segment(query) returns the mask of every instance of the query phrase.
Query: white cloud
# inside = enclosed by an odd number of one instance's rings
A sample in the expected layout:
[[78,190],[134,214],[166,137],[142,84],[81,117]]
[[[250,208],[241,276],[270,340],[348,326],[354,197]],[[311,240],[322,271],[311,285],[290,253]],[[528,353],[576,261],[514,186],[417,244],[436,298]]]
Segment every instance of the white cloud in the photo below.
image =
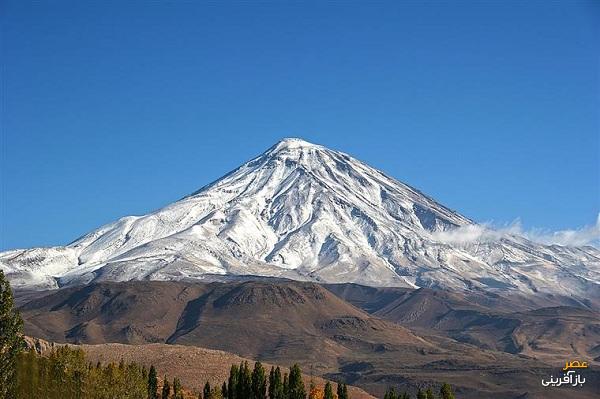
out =
[[532,241],[544,244],[556,244],[566,246],[579,246],[592,245],[600,247],[600,213],[594,226],[585,226],[579,229],[571,230],[550,231],[538,229],[534,229],[526,231],[522,229],[521,222],[517,220],[509,225],[495,229],[490,223],[463,226],[452,230],[441,232],[436,232],[431,235],[433,239],[440,242],[457,245],[464,245],[479,242],[493,242],[513,235],[522,236]]

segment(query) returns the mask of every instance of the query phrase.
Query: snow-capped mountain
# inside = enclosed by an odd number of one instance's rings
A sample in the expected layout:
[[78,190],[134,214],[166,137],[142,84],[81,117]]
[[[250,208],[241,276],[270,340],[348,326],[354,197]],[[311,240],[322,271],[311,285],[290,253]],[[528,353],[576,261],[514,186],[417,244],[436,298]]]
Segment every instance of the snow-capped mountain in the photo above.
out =
[[600,291],[600,250],[593,247],[576,248],[536,244],[520,236],[508,235],[492,240],[478,240],[457,244],[443,239],[445,233],[476,225],[471,220],[443,206],[420,192],[345,154],[298,139],[284,139],[259,156],[213,183],[180,200],[147,215],[125,217],[102,227],[63,247],[41,248],[8,251],[0,254],[0,265],[16,287],[47,288],[100,280],[124,281],[134,279],[164,280],[194,278],[203,279],[219,276],[254,275],[329,282],[352,282],[380,286],[434,286],[458,289],[517,290],[524,292],[556,293],[584,298]]

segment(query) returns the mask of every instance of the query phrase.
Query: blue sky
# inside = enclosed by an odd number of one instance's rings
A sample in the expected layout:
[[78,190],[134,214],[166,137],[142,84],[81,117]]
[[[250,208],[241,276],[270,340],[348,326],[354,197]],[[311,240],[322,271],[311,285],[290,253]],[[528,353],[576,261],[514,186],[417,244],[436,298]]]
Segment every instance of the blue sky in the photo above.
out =
[[23,1],[5,0],[0,7],[2,83],[0,185],[1,192],[0,249],[64,244],[98,226],[125,215],[146,213],[184,196],[258,154],[282,137],[294,136],[342,150],[433,196],[444,204],[476,220],[504,224],[520,218],[524,227],[557,230],[593,224],[600,209],[600,2],[535,2],[358,2],[280,2],[205,4],[184,1],[160,2]]

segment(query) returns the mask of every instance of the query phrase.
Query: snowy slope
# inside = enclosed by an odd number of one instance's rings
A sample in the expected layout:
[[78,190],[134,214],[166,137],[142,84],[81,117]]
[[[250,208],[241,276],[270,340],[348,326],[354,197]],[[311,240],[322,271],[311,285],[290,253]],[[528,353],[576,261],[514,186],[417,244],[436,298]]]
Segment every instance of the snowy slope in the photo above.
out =
[[416,190],[345,154],[297,139],[285,139],[229,174],[185,198],[147,215],[126,217],[102,227],[63,247],[8,251],[0,254],[0,267],[7,272],[14,286],[44,288],[106,280],[212,278],[219,275],[255,275],[330,282],[353,282],[371,285],[418,286],[435,286],[459,289],[517,290],[524,292],[570,293],[581,298],[600,291],[600,251],[592,247],[575,248],[535,244],[520,236],[507,236],[502,239],[450,244],[440,239],[441,232],[472,225],[472,221],[441,205]]

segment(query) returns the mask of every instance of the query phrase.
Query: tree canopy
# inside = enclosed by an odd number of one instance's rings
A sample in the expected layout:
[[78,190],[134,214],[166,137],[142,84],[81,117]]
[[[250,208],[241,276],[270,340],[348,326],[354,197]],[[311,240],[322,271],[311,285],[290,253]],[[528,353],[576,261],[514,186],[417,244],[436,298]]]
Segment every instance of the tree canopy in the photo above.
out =
[[11,287],[2,270],[0,270],[0,399],[10,398],[14,397],[14,393],[16,380],[15,375],[17,358],[25,346],[22,334],[23,322],[18,312],[14,306],[14,301]]

